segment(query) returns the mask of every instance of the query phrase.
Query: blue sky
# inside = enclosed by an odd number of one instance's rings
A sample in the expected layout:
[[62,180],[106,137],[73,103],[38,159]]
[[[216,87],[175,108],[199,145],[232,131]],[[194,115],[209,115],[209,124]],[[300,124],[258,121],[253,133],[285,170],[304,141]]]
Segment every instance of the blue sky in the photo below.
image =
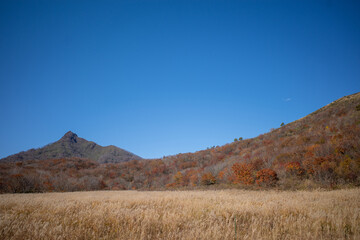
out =
[[70,130],[82,137],[104,145],[115,145],[146,158],[153,158],[185,152],[191,152],[230,142],[236,137],[251,138],[277,127],[283,122],[288,123],[302,117],[339,98],[360,91],[360,1],[254,1],[167,0],[95,1],[23,1],[1,0],[0,8],[0,158],[24,150],[40,147],[57,140]]

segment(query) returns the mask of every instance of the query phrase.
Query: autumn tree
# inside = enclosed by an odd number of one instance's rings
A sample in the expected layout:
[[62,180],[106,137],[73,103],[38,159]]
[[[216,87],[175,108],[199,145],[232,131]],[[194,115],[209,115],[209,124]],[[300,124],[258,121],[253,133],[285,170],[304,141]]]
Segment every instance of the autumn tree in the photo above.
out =
[[196,186],[198,183],[198,179],[199,181],[197,173],[193,173],[195,174],[190,175],[189,180],[190,185],[192,186]]
[[225,170],[223,170],[218,173],[218,177],[219,181],[224,181],[225,179]]
[[178,172],[174,175],[173,180],[174,178],[174,183],[178,186],[182,186],[183,184],[184,178],[182,173],[180,172]]
[[201,178],[201,181],[202,185],[211,185],[216,183],[216,180],[212,173],[208,172],[209,173],[204,173]]
[[300,163],[296,161],[295,162],[291,162],[286,164],[285,167],[286,172],[290,175],[301,176],[305,173],[304,169],[302,168]]
[[277,183],[278,179],[277,174],[274,170],[270,169],[260,169],[256,174],[256,182],[258,185],[273,186]]
[[356,180],[360,173],[360,158],[355,159],[351,159],[350,157],[346,155],[341,161],[339,165],[336,169],[336,173],[342,178],[347,181],[353,182]]
[[246,185],[250,185],[254,183],[254,168],[252,164],[246,163],[235,163],[232,167],[233,172],[235,176],[235,182],[233,183],[241,183]]

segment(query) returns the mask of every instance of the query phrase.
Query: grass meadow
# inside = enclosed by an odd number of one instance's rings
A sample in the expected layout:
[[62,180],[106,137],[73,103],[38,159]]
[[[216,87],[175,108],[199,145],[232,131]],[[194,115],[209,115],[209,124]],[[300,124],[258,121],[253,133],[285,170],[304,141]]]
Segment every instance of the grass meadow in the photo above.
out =
[[208,239],[360,239],[360,189],[349,189],[347,190],[321,191],[255,191],[233,190],[189,191],[107,191],[56,193],[22,194],[0,194],[0,239]]

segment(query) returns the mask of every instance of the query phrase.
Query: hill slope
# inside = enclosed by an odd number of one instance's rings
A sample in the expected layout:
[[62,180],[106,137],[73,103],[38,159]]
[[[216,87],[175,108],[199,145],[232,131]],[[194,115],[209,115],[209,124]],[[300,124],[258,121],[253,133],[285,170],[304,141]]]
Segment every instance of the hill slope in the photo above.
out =
[[[211,185],[218,188],[229,187],[273,187],[285,189],[298,189],[324,187],[331,188],[347,185],[360,186],[360,92],[337,100],[303,118],[254,138],[234,142],[218,147],[214,147],[193,153],[187,153],[150,160],[135,160],[124,162],[103,164],[86,159],[69,158],[59,159],[51,159],[47,161],[30,161],[14,163],[0,163],[0,192],[72,191],[109,189],[148,189],[193,187],[201,185],[207,187]],[[240,135],[234,129],[234,136]]]
[[113,146],[109,146],[103,147],[93,142],[80,138],[73,132],[69,131],[59,140],[53,143],[38,149],[33,149],[23,152],[9,156],[0,160],[2,162],[13,162],[33,160],[43,160],[59,158],[85,158],[90,159],[96,161],[100,163],[114,163],[127,161],[134,160],[140,160],[141,158],[129,152],[117,147]]

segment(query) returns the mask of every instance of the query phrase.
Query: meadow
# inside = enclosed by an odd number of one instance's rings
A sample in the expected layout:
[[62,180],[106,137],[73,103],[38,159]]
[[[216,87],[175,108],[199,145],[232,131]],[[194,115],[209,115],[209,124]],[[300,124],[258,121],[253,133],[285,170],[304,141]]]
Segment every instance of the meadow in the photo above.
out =
[[331,191],[276,191],[220,190],[198,191],[104,191],[60,193],[15,194],[0,194],[0,239],[209,239],[360,239],[360,189],[344,189]]

